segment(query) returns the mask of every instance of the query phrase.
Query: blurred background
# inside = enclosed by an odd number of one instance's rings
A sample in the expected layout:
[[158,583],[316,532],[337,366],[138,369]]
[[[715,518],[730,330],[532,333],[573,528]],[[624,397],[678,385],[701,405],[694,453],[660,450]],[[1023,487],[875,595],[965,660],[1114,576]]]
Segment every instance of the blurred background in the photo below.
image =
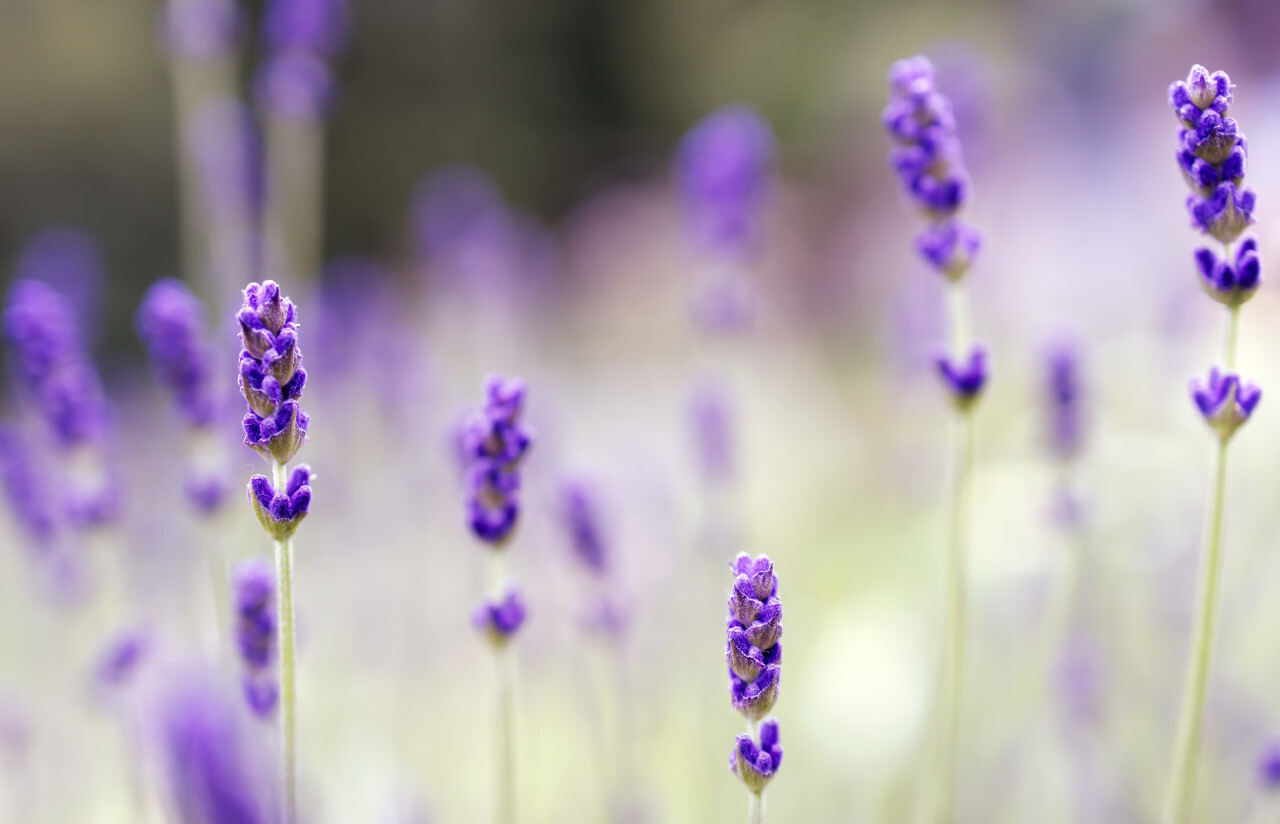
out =
[[[306,821],[466,822],[490,819],[494,667],[469,615],[484,593],[485,550],[466,530],[456,439],[490,372],[524,377],[535,444],[525,466],[521,530],[507,551],[530,610],[514,646],[518,672],[517,771],[521,822],[701,822],[738,820],[747,795],[726,764],[741,723],[724,684],[724,603],[736,551],[773,557],[785,606],[787,655],[776,709],[787,760],[767,792],[771,821],[909,823],[921,813],[939,648],[949,469],[948,408],[930,360],[946,334],[941,283],[911,248],[922,220],[901,203],[880,121],[890,63],[923,52],[955,107],[985,247],[970,275],[976,335],[991,349],[992,381],[980,408],[969,583],[972,633],[962,724],[961,821],[1155,822],[1175,732],[1212,447],[1185,387],[1219,358],[1225,313],[1199,290],[1166,87],[1196,63],[1229,72],[1236,88],[1232,111],[1247,137],[1264,267],[1278,238],[1273,193],[1280,189],[1280,8],[1267,0],[859,3],[750,0],[353,0],[342,45],[322,53],[334,87],[311,112],[262,90],[264,3],[243,1],[223,51],[164,34],[160,4],[130,0],[0,0],[0,254],[5,280],[44,279],[71,301],[86,354],[99,371],[111,414],[93,456],[117,497],[113,517],[32,533],[8,466],[0,568],[0,820],[41,822],[230,821],[186,805],[173,724],[193,692],[225,710],[207,717],[234,752],[231,781],[267,798],[276,728],[241,707],[228,579],[234,562],[272,551],[239,489],[267,465],[241,444],[234,315],[244,283],[274,276],[299,306],[312,439],[299,456],[316,472],[312,510],[296,535],[301,790]],[[1267,284],[1243,312],[1240,365],[1265,398],[1232,454],[1221,621],[1208,709],[1197,821],[1264,821],[1280,815],[1263,762],[1280,733],[1275,483],[1280,423],[1268,395],[1280,382],[1280,302]],[[134,318],[146,289],[163,276],[184,278],[204,301],[212,373],[226,407],[201,450],[231,491],[213,514],[194,512],[183,493],[188,434],[153,378]],[[676,177],[676,146],[698,120],[730,103],[754,108],[772,132],[748,254],[724,262],[698,243]],[[295,183],[324,202],[314,266],[288,264],[288,239],[238,235],[262,198],[224,139],[203,155],[198,116],[215,89],[240,96],[249,142],[274,172],[303,157]],[[1052,449],[1048,353],[1065,345],[1079,356],[1081,449],[1066,458]],[[607,562],[600,572],[576,556],[562,495],[573,479],[597,497]],[[15,380],[6,381],[4,418],[52,477],[69,470]],[[104,680],[104,662],[132,639],[143,652]],[[303,209],[279,219],[281,237],[309,226]]]

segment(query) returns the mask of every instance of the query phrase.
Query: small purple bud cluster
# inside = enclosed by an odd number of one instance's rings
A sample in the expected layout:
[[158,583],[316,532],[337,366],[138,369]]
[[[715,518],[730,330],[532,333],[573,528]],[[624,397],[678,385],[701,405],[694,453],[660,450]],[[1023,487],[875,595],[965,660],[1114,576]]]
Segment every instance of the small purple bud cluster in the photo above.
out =
[[231,0],[170,0],[161,9],[157,23],[158,35],[161,45],[175,60],[194,61],[210,61],[228,57],[234,49],[244,27],[244,22],[237,4]]
[[503,646],[518,632],[526,617],[526,606],[522,595],[516,587],[510,585],[500,598],[486,598],[472,613],[472,625],[483,634],[494,646]]
[[486,381],[486,406],[468,422],[463,437],[463,451],[468,465],[466,481],[466,507],[468,522],[474,536],[497,549],[505,544],[513,533],[519,516],[520,465],[532,443],[532,436],[520,421],[526,389],[522,381],[510,380],[494,375]]
[[1193,192],[1186,200],[1193,227],[1225,244],[1233,243],[1254,220],[1252,213],[1257,198],[1253,190],[1242,185],[1246,169],[1247,143],[1236,122],[1228,113],[1232,98],[1232,85],[1226,72],[1209,73],[1203,66],[1194,65],[1185,81],[1174,82],[1169,88],[1170,103],[1182,127],[1179,134],[1178,164]]
[[260,718],[269,718],[274,714],[278,701],[278,689],[273,671],[276,659],[276,627],[274,571],[270,563],[260,558],[250,558],[238,564],[233,573],[233,585],[236,609],[236,638],[240,656],[246,670],[242,683],[244,697],[247,705]]
[[[158,281],[149,288],[135,316],[135,327],[149,353],[153,371],[158,381],[172,396],[177,410],[191,430],[208,436],[214,426],[218,410],[210,371],[201,304],[183,283],[170,277]],[[217,509],[225,497],[227,486],[223,476],[198,465],[202,462],[194,459],[186,481],[187,496],[201,511],[210,512]]]
[[[956,216],[969,198],[969,179],[964,164],[950,100],[937,90],[932,62],[921,55],[894,62],[889,72],[889,101],[882,114],[882,123],[893,145],[889,158],[906,196],[931,222],[916,239],[917,250],[927,263],[955,285],[963,279],[982,246],[978,231]],[[988,376],[986,350],[975,344],[966,351],[938,355],[934,364],[956,408],[967,410],[978,400]]]
[[739,259],[746,257],[754,250],[759,232],[760,208],[768,189],[768,175],[774,147],[772,131],[759,114],[746,106],[734,105],[725,107],[705,117],[684,136],[678,150],[676,169],[677,182],[684,205],[686,226],[694,241],[711,253]]
[[1054,347],[1048,354],[1047,361],[1048,440],[1051,450],[1059,459],[1068,460],[1078,454],[1082,440],[1083,415],[1081,407],[1080,366],[1078,354],[1074,347],[1065,344]]
[[281,116],[293,119],[314,120],[322,117],[331,109],[335,92],[332,72],[326,61],[335,56],[347,41],[349,26],[348,12],[344,0],[271,0],[266,9],[263,25],[263,43],[268,56],[255,81],[256,95],[270,110]]
[[[1186,200],[1194,228],[1222,243],[1221,255],[1208,247],[1196,250],[1195,261],[1201,285],[1208,296],[1231,309],[1234,338],[1235,312],[1254,295],[1261,282],[1261,263],[1255,238],[1245,238],[1233,252],[1231,247],[1254,221],[1255,191],[1243,185],[1247,156],[1247,143],[1234,118],[1228,116],[1233,86],[1226,72],[1210,72],[1201,65],[1194,65],[1185,81],[1177,81],[1169,86],[1169,101],[1180,123],[1178,164],[1193,192]],[[1232,371],[1230,362],[1227,369],[1212,368],[1206,378],[1191,381],[1191,396],[1204,419],[1224,444],[1249,417],[1260,401],[1261,390]]]
[[278,491],[264,475],[253,475],[249,487],[249,500],[262,527],[274,540],[281,541],[291,537],[308,512],[311,498],[311,473],[308,465],[302,464],[293,469],[287,480],[285,491]]
[[[753,561],[747,553],[740,553],[732,565],[736,577],[728,601],[726,658],[729,670],[729,684],[733,706],[754,725],[769,713],[777,699],[781,668],[782,606],[777,594],[778,584],[771,559],[762,554]],[[753,793],[761,792],[780,766],[782,750],[778,743],[778,724],[773,718],[761,724],[759,745],[748,735],[739,735],[730,760],[730,768]]]

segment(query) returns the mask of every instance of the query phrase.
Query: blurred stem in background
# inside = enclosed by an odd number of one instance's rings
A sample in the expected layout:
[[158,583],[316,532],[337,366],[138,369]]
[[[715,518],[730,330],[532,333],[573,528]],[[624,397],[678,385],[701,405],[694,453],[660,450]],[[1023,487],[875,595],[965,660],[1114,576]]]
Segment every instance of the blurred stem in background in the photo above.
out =
[[[293,594],[293,542],[291,536],[275,540],[278,604],[278,644],[280,659],[279,676],[281,751],[281,802],[283,824],[295,824],[297,819],[296,782],[296,702],[295,679],[295,640]],[[273,484],[276,490],[285,490],[287,486],[286,464],[278,461],[273,464]]]
[[[496,682],[495,789],[495,823],[500,824],[515,824],[514,693],[514,656],[509,644],[491,644],[494,655]],[[507,578],[505,550],[498,548],[491,551],[490,578],[491,597],[499,601],[504,595]]]
[[296,118],[273,113],[268,115],[266,126],[267,162],[270,173],[268,226],[272,236],[278,238],[283,252],[287,274],[307,280],[317,279],[321,259],[323,224],[324,125],[322,119]]

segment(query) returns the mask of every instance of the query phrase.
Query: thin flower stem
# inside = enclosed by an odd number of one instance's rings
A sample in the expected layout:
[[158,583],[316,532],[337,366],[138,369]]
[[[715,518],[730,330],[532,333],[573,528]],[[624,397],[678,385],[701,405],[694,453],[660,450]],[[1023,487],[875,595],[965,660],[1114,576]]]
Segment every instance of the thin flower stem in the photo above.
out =
[[[495,800],[494,815],[496,824],[513,824],[516,820],[515,789],[514,714],[514,656],[509,642],[494,645],[497,685],[497,705],[495,755]],[[490,550],[490,592],[495,599],[501,597],[507,576],[505,549],[498,547]]]
[[1164,818],[1165,824],[1186,824],[1190,821],[1195,785],[1203,712],[1211,661],[1221,561],[1221,545],[1228,443],[1220,438],[1217,448],[1210,508],[1206,526],[1205,549],[1201,561],[1196,619],[1179,720],[1172,776],[1167,790]]
[[956,773],[965,663],[967,612],[965,585],[967,562],[966,544],[969,502],[974,446],[973,416],[970,411],[961,411],[956,419],[956,465],[953,489],[950,537],[945,577],[946,618],[946,633],[940,685],[941,714],[937,743],[937,803],[935,819],[940,824],[954,820]]
[[272,225],[284,248],[290,273],[304,280],[313,281],[317,278],[321,253],[323,222],[324,151],[325,141],[323,121],[316,119],[295,119],[277,115],[270,118],[267,125],[269,161],[272,175],[271,218]]
[[749,793],[748,800],[748,824],[764,824],[765,820],[765,804],[764,791],[757,793]]
[[1225,345],[1225,369],[1229,372],[1234,372],[1236,367],[1236,357],[1238,345],[1239,327],[1239,306],[1231,306],[1229,312]]
[[[278,603],[278,643],[280,659],[279,674],[280,679],[281,783],[280,803],[283,824],[297,824],[296,769],[296,699],[295,676],[295,637],[293,591],[293,542],[291,537],[275,543]],[[277,462],[273,466],[273,482],[278,492],[286,488],[285,464]]]

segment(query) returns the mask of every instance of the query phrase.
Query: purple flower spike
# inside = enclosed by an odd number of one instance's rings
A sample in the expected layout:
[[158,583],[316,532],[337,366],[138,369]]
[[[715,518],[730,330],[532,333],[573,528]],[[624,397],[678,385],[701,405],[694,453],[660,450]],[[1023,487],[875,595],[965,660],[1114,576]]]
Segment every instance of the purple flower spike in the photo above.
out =
[[469,464],[465,494],[468,525],[477,537],[496,548],[505,544],[513,534],[519,515],[520,464],[532,443],[532,436],[520,422],[526,390],[522,381],[507,380],[495,375],[486,381],[487,404],[468,424],[463,435],[463,452]]
[[1061,459],[1066,460],[1078,453],[1082,439],[1082,418],[1079,355],[1074,347],[1063,344],[1050,351],[1047,361],[1048,439],[1052,452]]
[[288,52],[270,57],[258,72],[254,82],[254,94],[258,102],[277,115],[296,120],[319,120],[331,112],[335,104],[336,88],[331,69],[319,59],[306,53]]
[[752,559],[747,553],[740,553],[731,566],[736,577],[728,603],[726,658],[729,668],[731,698],[735,708],[751,719],[758,720],[771,710],[777,695],[781,661],[782,606],[777,596],[778,585],[772,562],[765,554]]
[[487,599],[477,607],[472,616],[473,626],[484,633],[490,642],[497,646],[505,645],[519,630],[526,618],[526,607],[522,596],[518,589],[510,587],[501,599]]
[[83,348],[74,311],[69,301],[47,284],[32,280],[18,280],[10,287],[3,325],[5,337],[13,350],[16,369],[22,389],[48,426],[58,444],[71,449],[95,439],[105,430],[107,410],[99,380]]
[[157,281],[149,288],[135,316],[135,327],[149,353],[153,370],[159,383],[172,394],[177,408],[189,425],[208,428],[213,422],[217,411],[211,383],[201,304],[183,283],[170,277]]
[[249,408],[244,421],[245,443],[268,459],[283,464],[288,463],[306,441],[309,418],[297,405],[306,381],[306,372],[301,367],[302,352],[298,344],[298,328],[295,304],[281,294],[279,286],[269,279],[261,284],[251,282],[244,292],[244,304],[237,314],[242,345],[239,361],[239,386]]
[[688,230],[693,239],[710,252],[740,258],[751,253],[757,241],[761,204],[767,192],[768,176],[774,145],[771,129],[759,114],[744,105],[726,106],[704,118],[683,137],[678,150],[676,176],[685,209]]
[[41,471],[41,467],[32,451],[30,440],[11,424],[0,425],[0,480],[14,516],[25,533],[37,545],[46,546],[53,537],[55,529],[54,513]]
[[236,610],[236,637],[241,659],[247,669],[243,681],[243,691],[246,702],[252,711],[261,718],[268,718],[274,714],[278,695],[272,672],[276,657],[276,628],[274,568],[263,558],[251,558],[239,563],[233,572],[233,586]]
[[950,355],[941,355],[936,358],[935,363],[939,373],[955,405],[962,410],[971,407],[980,396],[988,376],[985,350],[980,346],[974,346],[965,361],[954,361]]
[[284,491],[275,490],[270,479],[262,475],[255,475],[251,478],[248,489],[250,501],[261,525],[268,534],[278,541],[290,538],[308,512],[312,494],[310,485],[311,475],[309,467],[304,464],[293,469]]
[[704,477],[711,483],[726,482],[733,476],[735,465],[734,438],[735,418],[733,403],[725,387],[717,383],[706,381],[695,388],[690,405],[695,449],[700,469]]
[[1209,248],[1200,248],[1195,254],[1202,287],[1206,293],[1215,300],[1230,307],[1237,307],[1248,301],[1257,290],[1261,282],[1261,260],[1258,253],[1256,239],[1251,237],[1244,240],[1236,249],[1234,261],[1219,257]]
[[1234,119],[1228,116],[1232,95],[1230,78],[1223,72],[1210,73],[1202,66],[1192,66],[1187,80],[1174,82],[1169,89],[1170,104],[1182,126],[1176,160],[1193,193],[1186,199],[1193,227],[1225,244],[1233,243],[1254,221],[1255,193],[1243,185],[1247,161],[1247,142]]
[[779,728],[776,719],[769,718],[760,725],[759,746],[749,735],[739,735],[733,752],[730,758],[730,770],[739,777],[751,792],[758,794],[762,792],[780,767],[783,754],[783,750],[779,742]]
[[124,686],[134,675],[150,649],[150,636],[144,632],[136,629],[129,629],[116,636],[109,644],[101,656],[95,669],[94,679],[97,685],[104,688],[113,689]]
[[601,528],[597,502],[586,482],[576,481],[566,482],[562,489],[562,507],[574,554],[587,570],[597,576],[603,576],[607,569],[606,541]]
[[237,5],[227,0],[169,0],[161,10],[157,23],[158,37],[163,47],[177,60],[207,61],[226,57],[233,51],[243,28],[244,21]]
[[1195,379],[1191,385],[1192,397],[1202,416],[1223,442],[1227,441],[1250,416],[1260,401],[1262,391],[1253,384],[1245,382],[1236,374],[1222,372],[1215,367],[1210,370],[1207,380]]
[[1280,742],[1272,741],[1264,750],[1257,762],[1257,771],[1259,783],[1267,790],[1272,791],[1280,787]]
[[[894,63],[889,72],[890,101],[882,113],[882,122],[894,146],[890,153],[890,164],[898,175],[905,195],[935,223],[943,223],[966,204],[968,193],[968,176],[964,166],[950,101],[935,88],[933,68],[927,58],[918,56]],[[978,248],[976,232],[966,228],[962,234],[957,226],[956,234],[948,244],[946,234],[926,234],[919,242],[921,252],[930,263],[953,279],[960,278]]]
[[347,41],[349,26],[349,13],[344,0],[271,0],[267,6],[262,25],[263,43],[270,52],[301,52],[324,58],[333,57]]

